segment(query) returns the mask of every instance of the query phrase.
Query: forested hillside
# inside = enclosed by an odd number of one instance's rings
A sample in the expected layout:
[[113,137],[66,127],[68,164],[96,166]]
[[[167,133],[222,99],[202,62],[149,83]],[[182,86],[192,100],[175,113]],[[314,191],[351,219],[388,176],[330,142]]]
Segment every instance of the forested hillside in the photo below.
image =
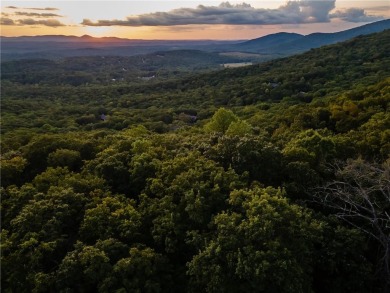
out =
[[1,206],[2,236],[2,292],[389,292],[390,268],[390,113],[390,30],[380,33],[359,37],[346,42],[311,50],[304,54],[251,66],[144,84],[113,83],[105,84],[59,82],[48,72],[51,82],[25,82],[8,75],[2,80],[1,155],[2,199]]

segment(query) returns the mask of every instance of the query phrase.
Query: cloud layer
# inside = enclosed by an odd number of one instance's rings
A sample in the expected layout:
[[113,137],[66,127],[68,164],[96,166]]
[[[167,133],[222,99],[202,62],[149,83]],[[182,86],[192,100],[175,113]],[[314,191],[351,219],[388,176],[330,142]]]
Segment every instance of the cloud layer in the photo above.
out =
[[3,25],[17,25],[21,26],[26,25],[41,25],[51,27],[58,27],[65,26],[65,24],[64,24],[59,21],[55,19],[52,19],[38,20],[30,18],[26,19],[21,19],[15,20],[8,18],[1,18],[0,20],[0,24]]
[[2,17],[0,20],[0,25],[15,25],[15,22],[11,19],[6,17]]
[[35,7],[26,8],[13,6],[7,6],[4,8],[13,9],[25,9],[30,10],[47,11],[55,11],[59,10],[58,8],[50,7],[41,8]]
[[85,18],[81,24],[88,26],[168,26],[194,24],[228,24],[235,25],[290,24],[325,22],[329,22],[329,13],[335,6],[335,0],[300,0],[298,1],[288,1],[286,5],[281,6],[277,9],[257,9],[245,3],[233,5],[228,2],[224,2],[217,6],[208,6],[200,5],[196,8],[181,8],[166,12],[159,12],[127,17],[127,20],[99,20],[95,22]]
[[15,12],[15,15],[20,16],[37,17],[61,17],[63,16],[53,13],[43,13],[27,12]]
[[[224,2],[217,6],[210,6],[200,5],[195,8],[180,8],[165,12],[159,12],[130,16],[125,19],[96,20],[84,19],[81,25],[88,26],[128,26],[133,27],[150,26],[175,27],[190,25],[241,25],[242,27],[246,25],[283,25],[317,23],[324,23],[336,18],[348,22],[370,22],[382,19],[384,17],[369,15],[362,9],[356,8],[334,11],[336,0],[287,0],[286,4],[276,9],[255,8],[248,3],[234,4]],[[40,25],[52,27],[66,26],[58,20],[50,18],[63,17],[53,12],[59,8],[49,7],[42,8],[36,7],[25,7],[7,6],[6,8],[14,10],[14,13],[2,13],[1,25]]]
[[335,11],[337,12],[331,14],[330,17],[333,18],[337,18],[341,19],[345,21],[358,23],[359,22],[368,22],[377,21],[383,19],[383,17],[378,16],[368,15],[363,9],[355,8],[350,8],[343,11]]
[[55,19],[39,20],[37,20],[29,18],[30,19],[23,19],[17,20],[17,23],[20,25],[42,25],[51,27],[55,27],[66,26],[63,24],[59,21]]
[[[50,11],[58,11],[58,8],[50,7],[41,8],[37,7],[23,7],[11,6],[7,6],[4,8],[15,10],[23,10],[21,11],[15,11],[8,13],[1,12],[2,16],[0,20],[0,24],[9,26],[13,25],[14,26],[29,26],[34,25],[32,26],[38,25],[52,27],[60,27],[67,26],[56,19],[49,19],[55,17],[63,17],[63,16]],[[29,12],[25,10],[39,11],[43,12]],[[22,19],[18,17],[27,17]],[[43,18],[50,18],[48,19],[41,19]]]

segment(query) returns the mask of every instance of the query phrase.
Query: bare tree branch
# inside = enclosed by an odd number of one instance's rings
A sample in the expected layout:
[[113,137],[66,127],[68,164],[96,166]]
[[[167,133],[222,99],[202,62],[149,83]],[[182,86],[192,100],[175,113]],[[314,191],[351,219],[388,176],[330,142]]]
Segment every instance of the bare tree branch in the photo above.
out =
[[337,164],[333,166],[335,173],[336,180],[327,183],[323,186],[315,189],[313,195],[314,201],[334,211],[335,215],[349,224],[367,234],[371,237],[376,240],[380,247],[380,270],[386,279],[387,285],[390,286],[390,184],[390,168],[389,164],[378,165],[369,163],[360,159],[358,160],[350,161],[345,164]]

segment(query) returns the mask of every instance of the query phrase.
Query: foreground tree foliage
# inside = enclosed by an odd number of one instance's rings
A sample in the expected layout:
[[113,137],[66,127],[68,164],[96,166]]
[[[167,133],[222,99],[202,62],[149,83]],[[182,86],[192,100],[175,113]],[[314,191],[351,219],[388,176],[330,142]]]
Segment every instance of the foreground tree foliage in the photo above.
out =
[[1,224],[2,292],[333,292],[389,292],[389,183],[390,119],[388,108],[390,103],[389,31],[379,34],[361,37],[346,43],[313,50],[305,54],[249,67],[147,85],[78,85],[17,84],[9,80],[2,83]]
[[251,191],[237,190],[231,193],[229,200],[231,207],[229,212],[222,212],[215,217],[213,223],[215,231],[205,247],[195,256],[189,264],[189,274],[194,276],[193,291],[197,292],[205,288],[209,292],[243,292],[264,291],[287,292],[307,292],[311,286],[311,265],[314,241],[321,235],[321,223],[312,219],[309,212],[295,205],[290,205],[286,199],[276,190],[270,189],[264,190],[256,189]]

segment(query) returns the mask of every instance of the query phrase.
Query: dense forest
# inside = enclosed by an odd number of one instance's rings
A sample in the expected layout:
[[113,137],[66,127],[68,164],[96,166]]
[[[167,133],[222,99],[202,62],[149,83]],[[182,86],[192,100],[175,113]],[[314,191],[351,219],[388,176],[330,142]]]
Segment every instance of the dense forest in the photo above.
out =
[[[69,69],[58,61],[34,60],[2,63],[6,74],[2,76],[1,155],[2,198],[1,205],[1,277],[2,292],[390,292],[390,113],[390,29],[380,33],[357,37],[346,42],[310,50],[306,53],[250,66],[189,75],[193,65],[183,63],[184,78],[174,74],[175,63],[164,79],[148,82],[99,82],[100,78],[112,79],[109,63],[87,66],[94,57],[73,58]],[[107,59],[127,62],[125,57]]]
[[254,54],[249,54],[250,57],[233,56],[216,53],[211,53],[198,50],[175,50],[173,51],[164,51],[128,57],[114,56],[82,56],[63,58],[57,58],[56,60],[40,59],[14,60],[2,63],[2,80],[6,80],[23,84],[71,85],[76,86],[88,84],[102,84],[106,85],[115,83],[126,84],[134,84],[145,83],[145,81],[161,81],[174,78],[182,78],[196,72],[204,72],[221,69],[221,66],[226,63],[232,63],[244,61],[250,61],[260,59]]

